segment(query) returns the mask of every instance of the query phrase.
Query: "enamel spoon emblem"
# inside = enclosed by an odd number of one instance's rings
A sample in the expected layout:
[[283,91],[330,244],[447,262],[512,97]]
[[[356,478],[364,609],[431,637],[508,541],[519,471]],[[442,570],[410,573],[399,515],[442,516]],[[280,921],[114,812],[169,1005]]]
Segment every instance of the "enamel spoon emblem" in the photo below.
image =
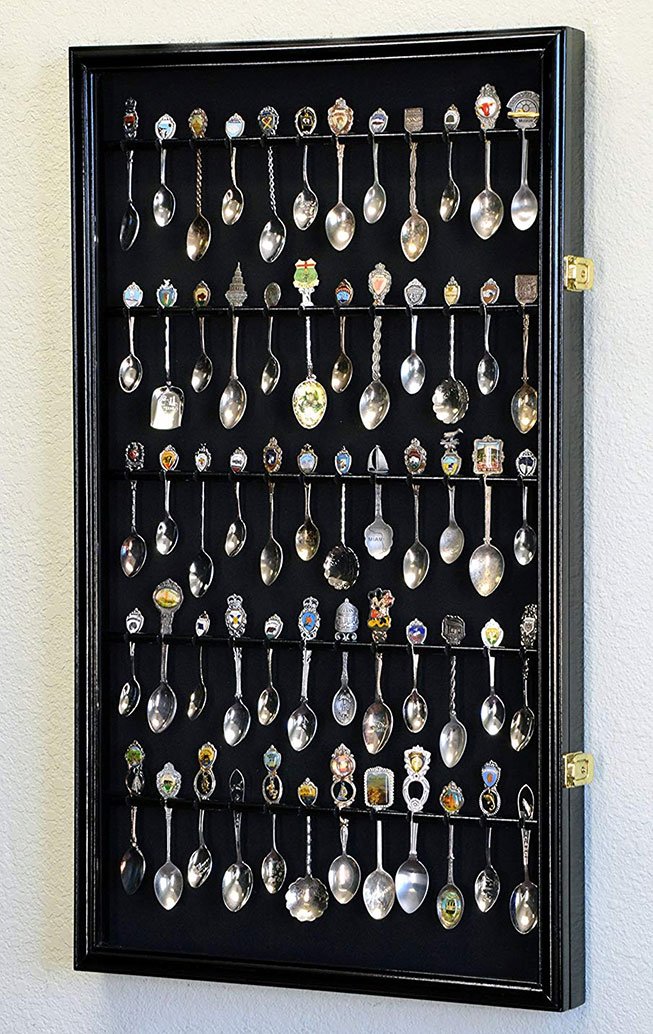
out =
[[354,235],[356,224],[354,213],[343,201],[343,173],[345,144],[341,137],[349,133],[353,124],[354,113],[343,98],[339,98],[328,111],[328,125],[335,137],[338,175],[338,198],[336,203],[327,214],[325,224],[326,234],[330,244],[338,251],[343,251],[350,243]]
[[526,130],[536,128],[539,118],[539,94],[529,90],[524,90],[513,95],[507,103],[508,115],[521,133],[521,177],[520,186],[513,197],[511,205],[511,216],[514,226],[519,230],[528,230],[536,220],[538,212],[538,200],[528,183],[528,138]]
[[476,197],[472,203],[470,214],[471,223],[477,235],[483,239],[489,239],[499,228],[503,219],[504,209],[502,200],[492,188],[490,180],[491,166],[491,141],[486,131],[494,129],[501,110],[501,103],[494,86],[488,84],[483,86],[476,100],[475,111],[483,132],[485,176],[484,188]]
[[166,169],[167,149],[163,144],[174,136],[176,129],[175,120],[169,114],[164,114],[155,122],[155,133],[159,145],[160,157],[160,184],[153,198],[153,215],[158,226],[163,227],[167,226],[175,215],[176,201],[175,196],[166,183]]
[[[301,426],[308,429],[316,427],[321,421],[327,409],[327,395],[325,389],[317,379],[313,370],[311,336],[311,317],[307,314],[305,318],[306,378],[296,386],[292,398],[293,413]],[[313,306],[312,293],[319,284],[319,280],[315,261],[310,258],[306,260],[300,259],[295,263],[295,273],[292,285],[300,292],[302,309],[306,309]]]

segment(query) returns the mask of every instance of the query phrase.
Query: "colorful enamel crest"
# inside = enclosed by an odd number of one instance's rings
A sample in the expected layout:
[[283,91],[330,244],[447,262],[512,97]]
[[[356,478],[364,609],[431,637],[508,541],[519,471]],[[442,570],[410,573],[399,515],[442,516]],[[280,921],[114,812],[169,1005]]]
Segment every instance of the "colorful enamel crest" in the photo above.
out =
[[457,646],[461,644],[465,636],[465,623],[463,618],[457,615],[447,615],[442,619],[441,633],[442,637],[449,646]]
[[165,279],[157,290],[156,294],[157,302],[161,308],[165,309],[173,306],[176,304],[178,293],[176,288],[169,279]]
[[302,305],[312,305],[310,297],[313,291],[319,284],[319,279],[316,262],[311,258],[307,259],[298,259],[295,265],[295,271],[293,279],[293,286],[302,294]]
[[210,625],[210,618],[207,612],[203,611],[198,617],[195,624],[195,632],[198,637],[201,637],[209,631]]
[[247,454],[243,448],[239,446],[232,453],[230,457],[230,468],[233,474],[240,474],[245,468],[247,463]]
[[520,452],[515,461],[517,471],[520,477],[529,477],[534,476],[537,466],[537,458],[530,449],[525,449]]
[[155,123],[155,134],[158,140],[161,141],[167,140],[173,137],[176,131],[176,123],[173,117],[166,113],[159,118]]
[[406,637],[410,645],[413,646],[422,645],[425,641],[427,637],[427,627],[422,621],[417,618],[413,618],[411,622],[406,627]]
[[134,740],[128,747],[124,755],[127,766],[127,773],[125,777],[125,785],[130,795],[137,795],[142,793],[144,786],[143,764],[145,757],[145,752],[139,742]]
[[444,117],[444,126],[446,131],[453,131],[457,129],[460,123],[460,112],[454,103],[447,108]]
[[142,630],[144,623],[144,617],[141,611],[137,608],[134,608],[127,616],[125,621],[127,632],[130,634],[137,634]]
[[455,815],[460,811],[464,803],[464,797],[463,792],[459,786],[452,780],[442,789],[439,799],[440,804],[447,815]]
[[446,477],[455,477],[459,472],[462,465],[462,459],[458,451],[458,435],[462,433],[460,429],[446,432],[440,442],[445,450],[441,458],[441,468]]
[[276,804],[281,801],[283,794],[283,784],[278,772],[282,759],[281,754],[274,745],[270,745],[263,755],[263,763],[266,769],[266,775],[262,784],[262,794],[267,804]]
[[353,125],[354,114],[352,108],[348,106],[344,98],[338,98],[335,102],[333,106],[328,109],[327,117],[329,126],[332,132],[336,137],[349,133]]
[[127,470],[131,471],[143,469],[144,464],[145,450],[141,442],[131,442],[126,446],[125,455],[125,465]]
[[331,796],[337,808],[341,809],[349,807],[353,802],[356,796],[356,788],[352,778],[356,765],[353,755],[349,749],[344,744],[340,744],[334,751],[330,760],[330,769],[332,776]]
[[507,103],[508,116],[516,124],[519,129],[535,129],[539,119],[540,99],[538,94],[529,90],[523,90],[514,94]]
[[367,807],[377,811],[391,807],[394,802],[394,774],[391,769],[378,766],[366,769],[364,776],[364,799]]
[[297,462],[300,472],[305,475],[309,475],[314,473],[317,467],[318,461],[318,457],[310,444],[306,444],[301,449],[297,457]]
[[211,293],[209,286],[204,281],[200,281],[195,287],[193,291],[193,300],[196,307],[201,308],[207,307],[210,301]]
[[306,807],[311,807],[316,803],[318,795],[318,787],[307,777],[299,786],[297,790],[298,797],[301,803]]
[[193,785],[195,793],[200,800],[207,800],[214,793],[216,786],[216,780],[213,771],[213,766],[217,758],[217,750],[212,743],[207,742],[200,747],[198,754],[199,769],[195,777]]
[[225,293],[225,297],[229,305],[233,308],[238,308],[242,306],[246,300],[248,296],[241,268],[240,263],[238,262],[228,289]]
[[350,602],[348,598],[347,598],[337,607],[335,615],[335,641],[350,642],[356,641],[359,624],[359,615],[358,608]]
[[392,281],[392,276],[383,263],[378,263],[368,275],[368,289],[373,298],[373,304],[376,306],[382,305],[391,287]]
[[123,304],[129,309],[140,306],[143,299],[143,290],[136,282],[132,282],[123,290]]
[[[407,775],[404,780],[402,792],[407,807],[410,813],[417,813],[422,811],[427,801],[430,790],[430,785],[426,777],[431,761],[431,753],[420,746],[415,746],[404,751],[404,765]],[[416,784],[419,789],[418,794],[414,796],[411,790]]]
[[183,592],[180,586],[173,579],[166,579],[157,586],[153,593],[153,601],[155,605],[161,613],[174,614],[179,608],[183,602]]
[[165,800],[176,797],[181,787],[181,774],[176,770],[171,762],[167,762],[162,769],[157,773],[156,780],[157,789],[162,798]]
[[205,111],[200,108],[196,108],[189,114],[188,124],[194,138],[199,139],[205,136],[208,124],[208,117]]
[[483,627],[481,631],[481,638],[483,643],[489,650],[500,646],[503,640],[504,634],[502,627],[494,619],[490,619]]
[[125,108],[123,118],[123,130],[126,139],[134,139],[137,133],[139,121],[137,111],[137,101],[133,98],[128,98],[125,102]]
[[407,133],[412,134],[422,131],[424,119],[424,112],[422,107],[412,107],[404,109],[404,128]]
[[170,444],[160,451],[159,460],[162,470],[167,473],[176,469],[179,461],[179,454],[173,445]]
[[208,447],[203,443],[196,452],[194,456],[196,468],[200,474],[210,467],[212,457]]
[[267,618],[264,627],[264,632],[267,639],[272,640],[276,640],[280,635],[283,629],[283,619],[276,613]]
[[489,278],[481,287],[480,292],[481,303],[485,306],[494,305],[500,296],[500,289],[498,284],[493,278]]
[[352,457],[348,450],[343,446],[336,454],[334,458],[335,468],[338,474],[345,476],[350,472],[352,461]]
[[225,134],[230,141],[238,138],[243,134],[245,127],[245,121],[236,111],[225,121]]
[[320,617],[318,611],[319,602],[313,597],[309,597],[303,600],[303,606],[298,618],[298,624],[300,635],[304,641],[312,640],[316,637],[320,626]]
[[298,110],[295,116],[295,126],[298,134],[303,137],[312,135],[316,128],[317,124],[317,116],[315,110],[309,106],[304,106]]
[[369,607],[368,627],[371,631],[373,641],[377,643],[383,642],[387,639],[387,635],[391,625],[390,609],[396,600],[389,589],[376,588],[368,593]]
[[452,275],[443,290],[444,302],[450,307],[455,305],[459,301],[460,295],[460,285]]
[[524,609],[520,623],[520,643],[524,649],[534,649],[537,638],[538,623],[537,604],[528,604]]
[[225,624],[229,635],[235,638],[240,638],[245,632],[247,621],[247,615],[243,605],[243,600],[241,596],[234,594],[227,597],[227,607],[225,613]]
[[279,123],[279,115],[274,107],[269,105],[262,108],[257,117],[259,127],[261,134],[265,137],[270,137],[276,135]]
[[496,90],[494,86],[487,84],[481,88],[475,103],[475,113],[484,131],[494,129],[501,109],[501,103]]
[[376,136],[383,133],[387,127],[389,119],[387,113],[381,108],[377,108],[370,117],[368,121],[368,126],[371,133]]
[[407,470],[410,475],[415,476],[422,474],[426,468],[427,458],[426,450],[420,443],[418,439],[413,438],[404,451],[404,462]]
[[472,456],[474,473],[478,475],[499,475],[503,473],[504,451],[502,438],[493,438],[489,435],[479,439],[475,439]]
[[263,450],[263,464],[265,469],[268,474],[276,473],[280,468],[283,456],[283,452],[276,438],[273,435],[269,440]]
[[343,279],[336,288],[335,293],[336,301],[339,306],[344,307],[349,305],[353,299],[354,294],[354,290],[351,284],[347,279]]
[[501,806],[501,798],[496,788],[501,776],[501,770],[497,763],[491,760],[482,765],[481,776],[483,781],[484,787],[479,797],[479,807],[483,814],[490,817],[498,813]]

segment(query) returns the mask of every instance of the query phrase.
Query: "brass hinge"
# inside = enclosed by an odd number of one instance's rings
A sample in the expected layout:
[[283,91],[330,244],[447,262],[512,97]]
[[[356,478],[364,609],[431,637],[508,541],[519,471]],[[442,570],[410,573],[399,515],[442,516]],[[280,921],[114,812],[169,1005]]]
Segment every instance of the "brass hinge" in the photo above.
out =
[[565,289],[573,292],[577,292],[591,290],[594,284],[594,263],[592,259],[585,257],[568,255],[564,257],[564,285]]
[[589,785],[593,781],[595,764],[593,754],[582,752],[573,752],[563,755],[564,775],[564,786],[568,789],[576,787]]

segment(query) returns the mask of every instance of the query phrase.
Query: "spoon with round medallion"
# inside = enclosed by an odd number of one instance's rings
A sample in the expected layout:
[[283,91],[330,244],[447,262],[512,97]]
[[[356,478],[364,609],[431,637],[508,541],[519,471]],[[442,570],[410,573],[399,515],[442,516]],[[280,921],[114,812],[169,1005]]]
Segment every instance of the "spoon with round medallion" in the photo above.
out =
[[440,203],[440,217],[445,222],[449,222],[457,213],[460,203],[460,190],[453,177],[452,166],[453,138],[450,134],[458,128],[460,121],[460,115],[456,105],[451,105],[447,110],[444,117],[445,139],[448,155],[448,180],[443,190]]
[[128,644],[130,673],[120,692],[118,707],[118,711],[121,716],[127,717],[134,713],[140,702],[141,696],[141,686],[136,676],[135,663],[136,642],[132,637],[142,631],[144,623],[144,616],[138,608],[134,608],[126,617],[126,629],[130,638]]
[[490,278],[483,285],[480,291],[484,322],[484,351],[477,368],[477,383],[482,394],[487,396],[493,392],[498,384],[500,371],[498,362],[490,350],[489,343],[491,316],[489,306],[494,305],[499,298],[500,290],[497,282]]
[[529,90],[524,90],[513,95],[508,102],[507,106],[509,115],[514,121],[521,134],[521,180],[520,185],[512,200],[511,207],[511,218],[516,228],[520,230],[528,230],[536,220],[538,212],[538,200],[528,183],[528,139],[526,130],[536,128],[539,118],[539,95]]
[[387,200],[386,192],[379,180],[378,161],[378,153],[379,143],[377,137],[384,132],[388,123],[388,117],[384,109],[378,108],[370,117],[368,124],[372,143],[373,182],[366,192],[363,204],[363,213],[367,224],[373,224],[378,222],[385,212]]
[[122,361],[119,368],[118,378],[121,389],[128,394],[135,391],[141,383],[143,372],[142,364],[134,349],[134,322],[135,318],[132,309],[137,308],[141,304],[143,297],[143,291],[137,283],[133,282],[123,291],[123,303],[127,311],[129,350],[128,354]]
[[231,308],[232,336],[232,348],[230,374],[228,382],[221,396],[219,404],[219,414],[222,425],[227,429],[233,429],[241,420],[245,412],[247,404],[247,391],[238,376],[237,367],[237,361],[239,318],[237,311],[244,303],[247,297],[247,293],[239,262],[225,296]]
[[501,109],[501,103],[495,88],[488,83],[481,90],[476,100],[475,110],[483,131],[484,149],[485,181],[483,190],[475,197],[470,210],[471,223],[478,236],[485,240],[490,238],[499,228],[503,219],[504,207],[501,199],[491,186],[491,141],[486,131],[494,129]]
[[244,131],[245,125],[244,119],[238,113],[234,113],[227,120],[225,124],[225,132],[229,142],[229,158],[231,185],[225,192],[222,200],[221,213],[224,224],[228,226],[234,225],[241,217],[245,202],[244,195],[237,182],[236,174],[237,150],[234,141],[240,137]]
[[447,817],[448,835],[447,876],[447,882],[438,893],[436,901],[436,908],[438,919],[445,930],[452,930],[460,923],[464,910],[464,899],[461,889],[455,884],[454,875],[454,823],[451,817],[457,815],[464,803],[464,797],[462,791],[455,782],[450,782],[443,790],[440,796],[440,803]]
[[186,244],[187,255],[193,261],[198,261],[206,254],[211,240],[211,227],[202,210],[202,198],[203,178],[202,149],[198,142],[205,137],[208,124],[208,118],[204,109],[198,108],[192,111],[188,121],[194,142],[196,169],[195,198],[196,213],[187,231]]
[[358,862],[347,850],[349,827],[349,821],[342,812],[352,805],[356,797],[356,788],[353,779],[356,764],[353,754],[342,742],[331,755],[330,766],[332,777],[331,796],[338,812],[341,853],[331,861],[328,873],[329,886],[336,901],[342,905],[349,903],[358,891],[361,879],[361,872]]
[[231,773],[229,782],[230,800],[234,806],[233,813],[233,819],[236,860],[228,867],[223,876],[222,883],[222,896],[225,905],[230,912],[240,911],[248,902],[253,888],[253,872],[248,863],[243,860],[241,837],[243,811],[237,806],[245,801],[245,780],[241,771],[237,769]]
[[495,736],[501,731],[505,722],[505,704],[495,690],[495,667],[496,659],[491,650],[500,646],[503,640],[504,633],[502,628],[494,619],[490,619],[483,627],[481,631],[481,639],[487,651],[489,679],[489,692],[481,705],[481,722],[488,735]]
[[469,403],[469,396],[466,386],[456,378],[454,367],[455,353],[455,323],[453,307],[458,301],[460,296],[460,287],[455,278],[451,277],[444,289],[444,298],[449,310],[449,370],[448,375],[436,388],[432,397],[433,410],[437,418],[446,424],[452,424],[462,420],[466,413]]
[[223,732],[225,740],[229,746],[237,746],[246,736],[249,730],[251,722],[250,712],[242,696],[242,647],[236,645],[238,639],[244,635],[247,622],[247,615],[243,605],[242,597],[233,593],[227,599],[227,608],[225,614],[225,623],[228,633],[232,640],[235,678],[235,693],[231,704],[225,713],[223,721]]
[[279,122],[279,114],[273,106],[266,106],[259,112],[258,119],[259,127],[266,146],[268,173],[269,199],[271,212],[270,217],[262,229],[259,240],[259,251],[264,261],[270,263],[276,260],[283,250],[286,240],[286,226],[278,215],[276,198],[274,160],[274,148],[269,139],[276,135]]
[[171,843],[172,809],[169,803],[170,799],[176,797],[181,786],[181,777],[174,767],[171,762],[167,762],[156,778],[156,785],[164,804],[166,827],[166,859],[162,866],[158,869],[154,877],[154,889],[156,897],[162,907],[167,910],[174,908],[182,895],[183,887],[183,877],[179,868],[171,859]]
[[179,536],[178,526],[170,511],[170,480],[168,476],[170,472],[175,470],[179,461],[179,453],[170,443],[159,453],[159,461],[163,472],[164,482],[164,515],[158,524],[155,539],[157,551],[164,556],[170,554],[176,546]]
[[538,894],[538,888],[529,877],[529,856],[531,833],[531,828],[526,826],[526,822],[533,819],[535,810],[534,794],[530,786],[526,783],[518,792],[517,807],[520,823],[520,830],[522,845],[522,856],[524,871],[524,879],[516,886],[511,895],[509,908],[512,924],[518,933],[525,935],[531,932],[537,926],[539,909]]
[[362,894],[365,906],[370,916],[377,921],[387,917],[395,902],[395,882],[383,865],[383,838],[381,811],[392,806],[394,799],[394,775],[391,769],[376,766],[366,770],[364,780],[366,806],[376,811],[376,869],[365,878]]
[[413,262],[420,258],[428,243],[430,230],[428,222],[418,211],[416,200],[417,159],[417,141],[413,139],[412,133],[420,131],[423,125],[423,109],[419,108],[404,109],[404,127],[409,136],[410,157],[409,162],[409,215],[402,226],[400,234],[400,241],[403,253],[409,261]]
[[339,98],[328,111],[328,124],[335,137],[338,175],[338,196],[336,204],[327,213],[325,224],[327,238],[332,247],[338,251],[342,251],[350,244],[355,232],[356,222],[354,214],[348,206],[343,202],[343,182],[345,143],[339,138],[346,135],[351,130],[353,123],[353,110],[348,106],[343,98]]
[[[456,711],[456,688],[457,658],[455,653],[451,650],[450,657],[449,719],[442,729],[439,740],[439,747],[442,760],[448,768],[453,768],[462,759],[467,743],[467,731],[462,722],[458,719]],[[450,648],[461,644],[465,634],[465,624],[463,619],[457,615],[446,615],[442,623],[442,637]]]
[[281,298],[281,287],[275,282],[270,282],[264,290],[264,302],[267,312],[268,350],[266,361],[261,376],[261,391],[266,395],[270,395],[276,387],[279,381],[281,373],[281,366],[279,360],[272,350],[272,340],[274,317],[273,311],[279,303]]
[[[309,228],[316,218],[319,206],[318,197],[311,187],[308,178],[308,143],[305,141],[303,149],[302,172],[302,188],[296,197],[293,206],[293,219],[298,229],[305,230]],[[317,116],[315,110],[308,105],[297,111],[295,118],[295,126],[300,137],[305,139],[314,133],[317,123]]]
[[190,721],[195,721],[203,711],[207,701],[207,689],[204,672],[203,654],[204,650],[201,638],[208,632],[210,625],[210,618],[206,610],[197,619],[195,625],[195,634],[198,640],[198,682],[191,692],[187,708],[187,716]]
[[197,313],[200,342],[200,352],[195,362],[191,376],[191,386],[196,393],[200,393],[208,387],[213,375],[213,363],[206,350],[205,337],[205,315],[203,311],[209,304],[211,294],[210,289],[204,281],[200,281],[196,286],[193,292],[193,298]]
[[176,200],[173,193],[166,183],[166,170],[167,148],[162,144],[174,136],[176,129],[175,121],[169,114],[164,114],[155,122],[155,134],[159,143],[160,157],[160,183],[153,199],[153,215],[158,226],[163,227],[167,226],[174,216],[176,205]]
[[[332,370],[331,381],[332,390],[337,393],[343,392],[349,385],[353,372],[353,364],[345,349],[345,339],[346,317],[343,310],[339,317],[339,352]],[[335,294],[337,304],[342,310],[352,302],[354,292],[349,280],[343,279],[336,289]]]
[[422,731],[428,716],[428,706],[424,697],[417,689],[420,654],[415,650],[415,646],[420,646],[425,642],[427,635],[427,628],[425,624],[415,617],[406,628],[406,637],[410,646],[413,674],[413,687],[406,697],[403,704],[403,716],[405,725],[409,732],[418,733]]
[[430,790],[430,786],[426,776],[430,766],[431,753],[418,745],[403,752],[407,775],[403,785],[403,794],[410,816],[410,844],[408,857],[398,868],[395,878],[397,900],[401,908],[408,914],[412,914],[422,905],[429,888],[429,873],[422,861],[417,857],[417,841],[419,826],[415,817],[424,809]]
[[417,336],[418,314],[415,309],[423,304],[426,298],[426,290],[423,284],[417,279],[413,279],[404,289],[404,298],[410,309],[411,321],[411,350],[401,364],[400,375],[403,388],[409,394],[413,395],[420,391],[424,383],[426,372],[425,364],[416,349]]
[[161,651],[160,658],[160,681],[150,696],[147,706],[147,720],[151,731],[158,734],[166,730],[173,720],[177,709],[177,700],[175,692],[169,682],[167,672],[169,643],[166,638],[171,634],[175,615],[183,603],[184,596],[180,586],[171,579],[166,579],[157,586],[153,594],[153,601],[160,614]]
[[520,623],[520,644],[522,648],[522,673],[523,703],[513,716],[510,729],[510,739],[512,748],[516,751],[521,751],[527,746],[533,735],[535,728],[535,715],[528,702],[528,692],[529,658],[524,651],[535,648],[537,636],[537,606],[529,603],[525,608]]
[[[214,564],[205,547],[205,498],[206,482],[202,478],[201,485],[200,528],[200,549],[190,564],[189,573],[189,585],[192,595],[197,598],[202,597],[208,590],[212,584],[214,573]],[[206,445],[201,445],[195,455],[195,462],[198,473],[202,474],[209,468],[211,461],[211,455]]]
[[211,874],[213,862],[212,854],[205,841],[204,828],[206,810],[202,807],[202,803],[208,800],[215,790],[216,782],[213,770],[213,765],[217,757],[217,751],[211,742],[206,742],[198,751],[199,770],[194,779],[194,790],[200,804],[198,818],[198,846],[191,855],[188,863],[187,878],[190,887],[195,889],[203,885]]

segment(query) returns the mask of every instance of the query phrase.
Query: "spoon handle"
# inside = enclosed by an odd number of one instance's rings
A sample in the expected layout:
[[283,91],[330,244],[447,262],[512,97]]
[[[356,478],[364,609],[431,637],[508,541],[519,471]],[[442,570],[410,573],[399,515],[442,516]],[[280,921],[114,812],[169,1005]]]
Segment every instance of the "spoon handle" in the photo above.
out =
[[196,213],[197,215],[201,214],[202,208],[202,188],[203,180],[202,157],[202,153],[200,148],[196,145],[195,149],[196,167],[196,186],[195,193]]
[[374,138],[372,141],[372,150],[373,172],[373,178],[375,183],[379,183],[378,164],[378,151],[379,147],[378,140]]
[[416,184],[417,162],[417,142],[411,139],[410,146],[409,169],[409,206],[410,214],[413,215],[419,214],[416,203]]
[[491,697],[495,695],[495,670],[496,658],[489,649],[488,651],[489,684],[490,693]]
[[416,354],[417,333],[418,315],[415,311],[411,311],[411,353]]
[[239,318],[232,310],[232,351],[230,376],[232,380],[237,380],[237,352],[238,338]]
[[411,645],[412,659],[413,681],[413,689],[417,690],[418,669],[419,669],[420,656],[418,652]]
[[312,844],[311,829],[311,817],[308,813],[306,816],[306,874],[308,877],[312,877],[312,857],[311,848]]
[[137,821],[137,806],[134,802],[131,806],[130,823],[130,842],[132,846],[137,846],[137,831],[136,827]]
[[455,337],[455,320],[454,313],[450,311],[449,322],[449,375],[452,380],[455,380],[454,363]]
[[129,351],[131,356],[134,357],[135,356],[134,345],[134,330],[135,318],[133,313],[130,310],[127,317],[128,325]]
[[171,858],[171,835],[172,813],[172,809],[167,803],[164,807],[166,824],[166,862],[170,864]]
[[233,820],[234,828],[234,833],[236,856],[236,860],[239,865],[242,861],[241,838],[242,814],[241,810],[234,810]]
[[205,543],[205,482],[201,481],[201,496],[200,519],[200,540],[201,550],[204,551]]
[[484,485],[484,544],[489,545],[491,541],[491,486],[486,476],[483,477]]
[[526,524],[527,522],[527,514],[528,492],[528,485],[524,480],[522,483],[522,513],[523,523]]
[[273,480],[268,480],[269,506],[269,534],[270,538],[274,537],[273,531],[274,529],[274,500],[275,484]]
[[417,853],[417,842],[419,825],[415,819],[414,812],[411,812],[410,819],[410,830],[409,851],[410,857],[416,857]]
[[166,169],[167,149],[160,145],[160,180],[161,186],[166,186]]
[[375,480],[375,507],[374,514],[375,518],[382,518],[382,485],[378,477]]
[[417,482],[413,482],[414,506],[414,523],[415,541],[419,541],[419,486]]
[[230,172],[233,189],[238,191],[238,187],[236,177],[236,166],[237,150],[233,143],[230,143]]
[[133,479],[130,483],[131,491],[131,532],[136,534],[136,513],[137,491],[137,481]]
[[205,316],[201,314],[198,318],[199,328],[199,332],[201,351],[206,356],[205,337]]
[[234,644],[233,649],[235,676],[235,695],[237,699],[242,699],[242,648],[235,645]]
[[198,839],[200,847],[205,847],[204,828],[205,809],[201,807],[199,808],[198,823]]
[[522,856],[524,871],[524,878],[525,882],[530,882],[528,869],[531,831],[529,828],[523,827],[521,828],[522,850]]
[[160,666],[160,681],[163,683],[167,683],[167,669],[168,659],[169,643],[163,640],[161,645]]
[[453,183],[452,164],[453,142],[453,137],[450,135],[448,135],[448,171],[449,181]]
[[127,189],[128,203],[133,203],[132,192],[133,169],[134,149],[127,151],[126,163],[127,171]]
[[307,168],[308,162],[308,145],[306,142],[304,146],[302,166],[302,176],[304,189],[307,194],[311,192],[310,185],[308,179],[308,172]]
[[491,169],[491,140],[484,131],[484,154],[485,176],[485,189],[488,193],[492,190],[490,177]]
[[527,358],[529,342],[529,332],[530,316],[523,308],[522,323],[522,336],[523,358],[523,362],[522,377],[523,383],[527,383],[528,379]]
[[343,546],[346,545],[345,537],[346,515],[346,484],[343,477],[341,488],[340,526],[340,536]]
[[448,863],[448,870],[447,881],[449,885],[454,885],[454,825],[450,818],[448,818],[448,824],[449,828],[448,833],[448,853],[447,857]]
[[521,187],[528,187],[527,170],[528,172],[528,138],[525,131],[522,128],[521,165]]
[[492,828],[491,824],[487,823],[486,824],[485,843],[485,847],[486,867],[489,868],[491,867],[491,844]]
[[170,358],[170,319],[167,314],[164,319],[164,360],[166,384],[169,386],[171,383]]
[[383,870],[383,846],[382,825],[382,821],[380,817],[377,817],[376,824],[376,850],[377,870]]
[[308,683],[311,658],[311,653],[304,643],[302,662],[302,677],[300,697],[301,700],[306,701],[308,697]]
[[450,682],[449,705],[449,712],[450,722],[456,718],[456,676],[457,660],[456,655],[452,653],[450,660]]
[[383,662],[383,656],[382,652],[377,650],[375,653],[375,701],[382,701],[381,684],[381,678]]
[[523,692],[524,707],[528,709],[528,686],[529,664],[529,658],[525,656],[523,663],[522,670]]
[[347,855],[347,848],[349,829],[349,820],[341,815],[339,816],[340,822],[340,835],[341,851],[343,855]]
[[270,206],[273,213],[276,217],[277,213],[275,187],[274,158],[273,147],[268,144],[267,149],[268,178],[269,180],[269,190]]
[[336,138],[337,171],[338,173],[338,203],[343,204],[343,183],[344,161],[345,146],[343,142]]

